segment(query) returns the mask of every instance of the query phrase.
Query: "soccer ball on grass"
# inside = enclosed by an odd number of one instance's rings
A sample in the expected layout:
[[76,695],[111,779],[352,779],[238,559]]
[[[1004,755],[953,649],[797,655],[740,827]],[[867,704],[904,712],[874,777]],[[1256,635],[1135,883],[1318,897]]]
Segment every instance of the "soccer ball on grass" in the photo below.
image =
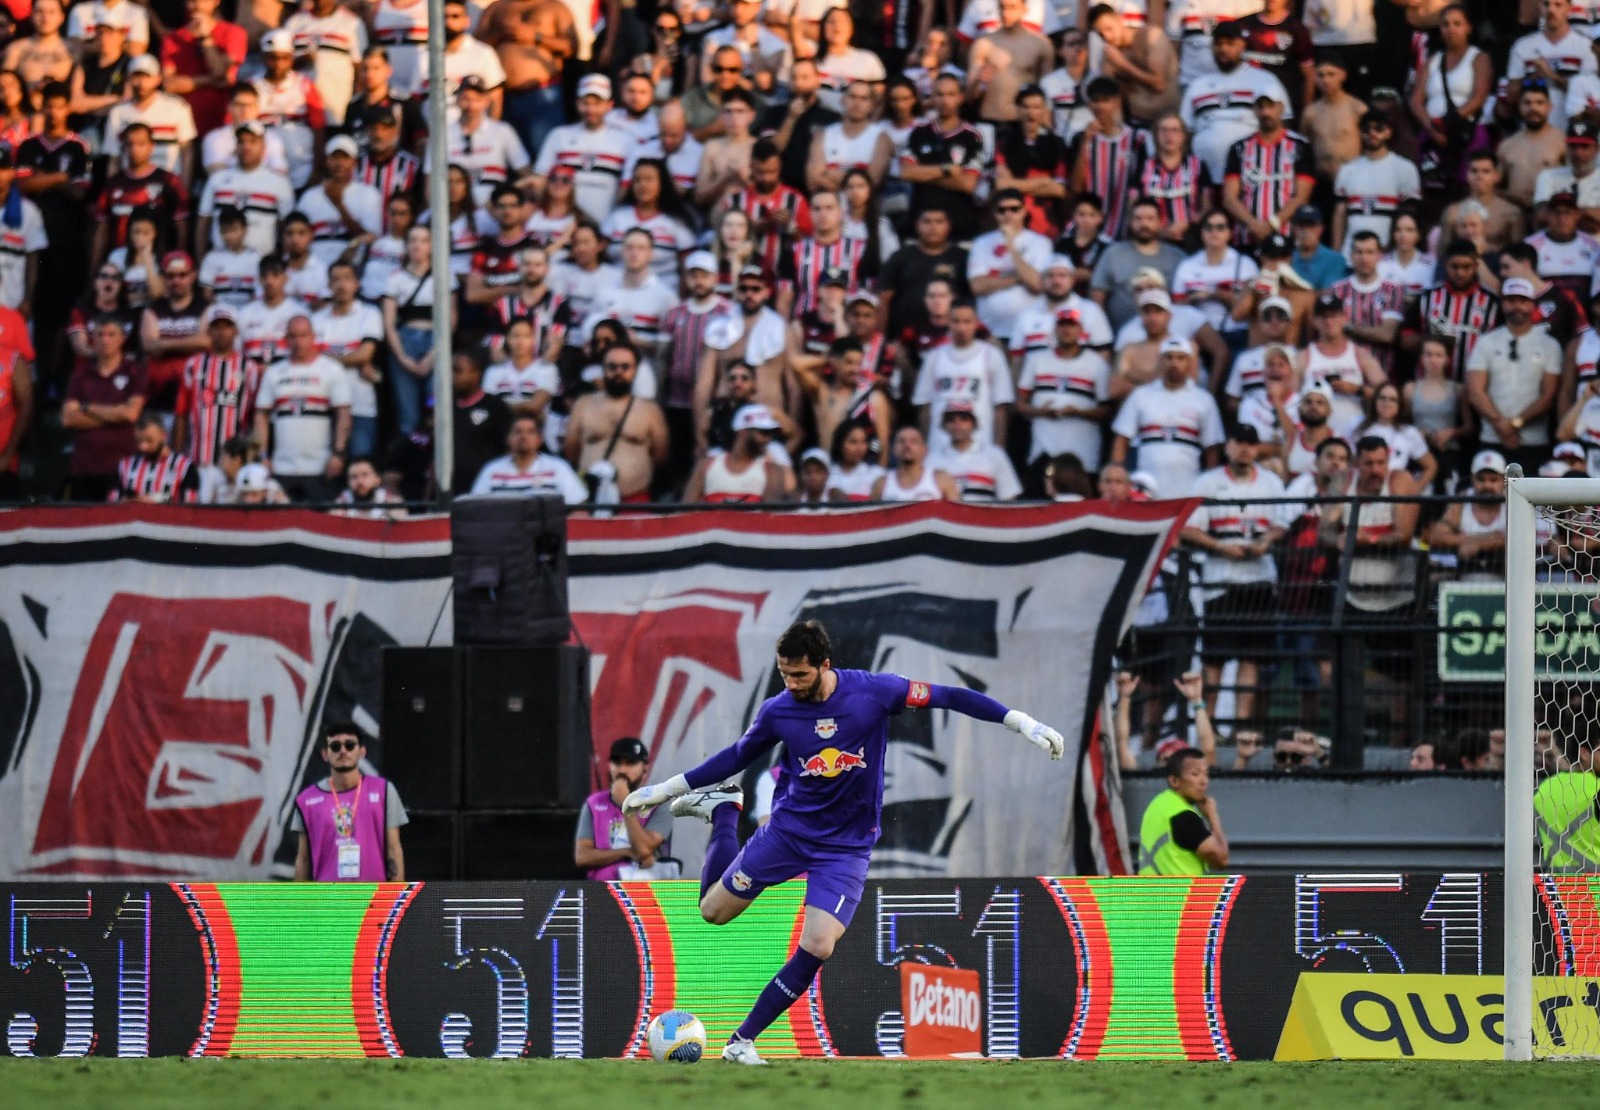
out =
[[707,1035],[702,1022],[693,1014],[683,1010],[673,1010],[658,1015],[650,1022],[647,1033],[649,1051],[656,1062],[694,1063],[701,1059],[706,1047]]

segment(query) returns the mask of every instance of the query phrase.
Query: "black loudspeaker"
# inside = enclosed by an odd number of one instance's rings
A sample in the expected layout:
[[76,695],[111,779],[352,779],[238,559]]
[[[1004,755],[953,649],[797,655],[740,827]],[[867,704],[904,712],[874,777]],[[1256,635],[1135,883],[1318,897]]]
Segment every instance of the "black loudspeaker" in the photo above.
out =
[[558,495],[458,497],[451,504],[452,565],[454,584],[454,642],[460,645],[554,646],[566,642],[570,631],[567,585],[566,506]]
[[511,815],[463,815],[463,881],[568,880],[582,877],[574,862],[574,850],[579,809],[563,808]]
[[517,809],[581,805],[586,795],[592,751],[587,651],[576,645],[546,648],[467,648],[462,652],[461,695],[464,762],[464,804],[469,809]]
[[454,648],[389,648],[382,650],[381,772],[394,783],[407,810],[449,810],[461,805],[461,717],[459,699],[459,656]]
[[440,881],[457,879],[458,849],[457,841],[461,819],[458,814],[451,812],[418,812],[409,814],[410,820],[401,830],[401,840],[405,861],[407,881]]

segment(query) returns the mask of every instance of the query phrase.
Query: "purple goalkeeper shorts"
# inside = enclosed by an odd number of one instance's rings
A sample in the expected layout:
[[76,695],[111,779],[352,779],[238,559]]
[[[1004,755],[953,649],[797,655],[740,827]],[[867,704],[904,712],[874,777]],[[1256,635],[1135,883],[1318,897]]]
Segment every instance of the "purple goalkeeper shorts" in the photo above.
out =
[[807,878],[805,905],[823,910],[848,926],[862,897],[870,859],[870,849],[835,849],[801,842],[776,828],[769,822],[750,838],[722,876],[721,883],[727,891],[739,899],[752,900],[768,887],[805,874]]

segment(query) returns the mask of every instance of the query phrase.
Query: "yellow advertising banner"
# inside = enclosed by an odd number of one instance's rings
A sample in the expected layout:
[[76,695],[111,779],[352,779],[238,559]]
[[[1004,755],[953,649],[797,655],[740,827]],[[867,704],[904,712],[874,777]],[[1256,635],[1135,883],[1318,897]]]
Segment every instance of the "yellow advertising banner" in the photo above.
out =
[[[1381,1059],[1492,1060],[1503,1056],[1503,980],[1500,976],[1310,973],[1300,975],[1275,1056],[1277,1060]],[[1600,980],[1572,977],[1535,977],[1533,982],[1535,1055],[1600,1055]]]

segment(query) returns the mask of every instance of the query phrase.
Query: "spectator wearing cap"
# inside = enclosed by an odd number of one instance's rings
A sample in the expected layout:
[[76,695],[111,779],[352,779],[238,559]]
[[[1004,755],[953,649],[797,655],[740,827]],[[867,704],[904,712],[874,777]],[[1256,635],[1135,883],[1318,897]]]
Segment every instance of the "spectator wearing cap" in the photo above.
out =
[[140,324],[140,347],[149,367],[148,402],[150,407],[167,413],[174,410],[185,364],[191,355],[206,348],[209,343],[200,322],[208,302],[198,288],[198,273],[192,257],[185,251],[172,251],[163,257],[160,267],[166,293],[151,302],[144,310]]
[[232,208],[244,213],[247,225],[245,247],[263,257],[277,250],[279,225],[294,209],[294,188],[286,175],[267,167],[266,160],[268,130],[260,120],[245,120],[234,125],[237,165],[220,169],[208,177],[198,205],[199,224],[198,237],[211,251],[223,247],[222,237],[214,219],[222,208]]
[[1506,98],[1515,108],[1520,127],[1502,139],[1495,149],[1502,178],[1501,192],[1526,212],[1532,207],[1538,177],[1545,169],[1563,165],[1565,160],[1565,135],[1562,128],[1551,124],[1552,93],[1544,84],[1529,84],[1515,95],[1507,94]]
[[1528,237],[1526,241],[1537,253],[1537,272],[1543,278],[1567,291],[1578,304],[1585,303],[1590,294],[1593,275],[1600,262],[1600,239],[1578,229],[1580,216],[1576,195],[1570,191],[1562,191],[1551,195],[1541,212],[1545,226]]
[[709,455],[698,464],[685,492],[685,501],[692,503],[750,503],[783,501],[794,486],[794,476],[787,465],[776,461],[770,449],[783,427],[771,411],[763,404],[748,404],[735,411],[732,422],[733,440],[728,450]]
[[1504,581],[1504,555],[1506,540],[1505,477],[1506,459],[1497,450],[1485,449],[1474,455],[1471,464],[1471,493],[1475,500],[1471,503],[1454,502],[1445,509],[1444,515],[1427,529],[1426,536],[1430,550],[1454,553],[1459,571],[1468,579]]
[[310,62],[314,81],[322,97],[329,125],[343,126],[355,86],[355,68],[360,62],[367,47],[368,38],[366,24],[348,7],[336,0],[310,0],[309,6],[291,15],[283,26],[292,34],[297,54]]
[[254,81],[261,98],[262,119],[280,135],[289,162],[289,178],[297,191],[308,184],[319,159],[327,117],[320,93],[309,75],[294,70],[294,37],[286,30],[278,29],[261,36],[260,47],[264,73]]
[[[1239,411],[1246,400],[1266,390],[1267,352],[1274,347],[1280,349],[1292,365],[1297,350],[1289,339],[1298,332],[1292,326],[1294,310],[1291,302],[1280,294],[1260,299],[1252,336],[1257,342],[1233,358],[1224,384],[1221,401],[1230,413]],[[1299,382],[1295,378],[1289,392],[1293,393]]]
[[1551,94],[1551,124],[1559,129],[1567,123],[1566,96],[1569,81],[1580,74],[1595,75],[1598,69],[1589,35],[1571,27],[1571,0],[1542,0],[1540,7],[1540,27],[1513,42],[1506,66],[1507,86],[1506,95],[1515,100],[1527,79],[1543,80]]
[[243,27],[217,18],[220,0],[188,0],[189,23],[166,34],[162,40],[161,59],[167,92],[186,99],[193,113],[194,125],[202,134],[222,124],[226,112],[230,89],[249,48],[249,37]]
[[1029,28],[1023,23],[1027,8],[1026,0],[998,0],[999,27],[976,38],[968,54],[968,100],[976,105],[977,118],[996,123],[1016,122],[1019,117],[1018,94],[1024,86],[1037,85],[1054,66],[1054,48],[1038,30]]
[[628,133],[608,122],[606,117],[613,105],[611,81],[602,74],[588,74],[579,81],[577,91],[579,122],[552,128],[538,153],[534,164],[532,185],[534,192],[543,194],[550,171],[559,165],[573,173],[577,206],[595,222],[603,222],[616,204],[621,178],[630,148]]
[[1197,384],[1195,348],[1190,340],[1170,337],[1160,346],[1161,379],[1142,385],[1129,394],[1112,425],[1111,462],[1128,464],[1131,448],[1138,468],[1152,473],[1166,498],[1185,497],[1202,471],[1217,464],[1224,438],[1220,415],[1214,398]]
[[[386,202],[397,195],[405,198],[412,213],[416,212],[423,178],[421,161],[416,155],[405,149],[402,143],[402,112],[394,106],[379,106],[367,110],[359,130],[347,131],[365,140],[356,163],[355,179],[377,189]],[[386,207],[384,231],[392,235],[397,233],[389,220]]]
[[1148,198],[1139,198],[1129,209],[1128,239],[1116,242],[1102,253],[1094,269],[1090,295],[1104,310],[1113,329],[1118,329],[1138,315],[1132,281],[1139,270],[1153,268],[1160,273],[1164,284],[1168,286],[1185,255],[1177,246],[1160,238],[1161,214],[1159,204]]
[[1467,400],[1481,418],[1480,441],[1501,451],[1508,460],[1521,463],[1530,473],[1544,460],[1550,440],[1546,417],[1555,401],[1562,369],[1562,349],[1553,337],[1534,321],[1535,291],[1530,282],[1515,277],[1502,283],[1501,306],[1506,323],[1481,337],[1467,363]]
[[1235,718],[1246,722],[1254,719],[1258,665],[1268,659],[1273,641],[1269,631],[1279,616],[1276,595],[1277,568],[1272,552],[1286,532],[1285,507],[1276,502],[1286,494],[1281,478],[1257,463],[1261,443],[1256,427],[1241,421],[1228,434],[1225,446],[1226,465],[1202,473],[1188,494],[1205,499],[1183,526],[1181,540],[1205,553],[1201,576],[1203,608],[1201,653],[1205,686],[1215,691],[1221,681],[1224,663],[1238,660]]
[[1110,365],[1100,353],[1083,346],[1083,317],[1074,309],[1059,309],[1054,316],[1050,348],[1030,350],[1022,358],[1022,371],[1016,383],[1016,413],[1032,421],[1032,439],[1027,457],[1032,465],[1042,457],[1076,456],[1086,470],[1099,470],[1104,424],[1110,416]]
[[1590,117],[1574,118],[1567,126],[1566,163],[1539,171],[1534,187],[1535,223],[1542,226],[1548,223],[1548,208],[1556,195],[1571,194],[1579,213],[1579,227],[1586,232],[1600,232],[1600,174],[1597,170],[1597,156],[1600,152],[1600,131]]
[[1342,429],[1359,422],[1363,415],[1363,401],[1388,378],[1378,360],[1351,338],[1350,323],[1344,300],[1337,292],[1329,291],[1317,297],[1313,314],[1313,342],[1299,353],[1295,362],[1300,379],[1304,384],[1323,383],[1329,387],[1334,401],[1331,423],[1335,429]]
[[145,407],[147,375],[143,365],[126,354],[127,337],[120,319],[103,313],[92,321],[94,357],[80,361],[67,383],[61,413],[62,428],[72,433],[72,447],[64,496],[70,501],[104,502],[116,485],[118,464],[134,447],[133,427]]
[[1286,94],[1279,88],[1260,91],[1254,102],[1257,130],[1232,144],[1227,154],[1221,197],[1222,207],[1236,220],[1236,243],[1247,246],[1286,230],[1291,216],[1309,201],[1315,181],[1313,154],[1309,140],[1285,129],[1283,122],[1289,108]]
[[1159,374],[1160,343],[1170,336],[1190,340],[1212,369],[1212,377],[1219,382],[1227,379],[1230,355],[1228,345],[1209,324],[1200,310],[1185,304],[1174,304],[1157,271],[1147,270],[1136,274],[1133,283],[1139,311],[1135,319],[1128,321],[1116,334],[1116,373],[1111,385],[1111,398],[1120,401],[1132,387],[1154,380]]
[[1523,279],[1532,288],[1535,304],[1534,323],[1543,326],[1564,349],[1587,325],[1588,321],[1583,308],[1583,299],[1566,286],[1548,280],[1539,271],[1539,253],[1531,243],[1525,241],[1512,244],[1498,255],[1500,284],[1513,279]]
[[1010,501],[1021,495],[1022,487],[1009,458],[1002,448],[975,438],[977,423],[973,403],[957,397],[946,404],[941,419],[945,443],[929,455],[927,465],[950,476],[959,488],[962,500],[983,502]]
[[219,499],[209,503],[220,503],[245,505],[288,504],[291,499],[264,464],[255,461],[240,468],[231,490],[219,490]]
[[1026,85],[1017,94],[1019,116],[1017,125],[1002,136],[995,149],[995,184],[997,189],[1015,189],[1024,196],[1027,227],[1053,240],[1060,235],[1064,221],[1070,161],[1066,146],[1060,137],[1049,130],[1050,106],[1045,94],[1038,85]]
[[623,737],[612,743],[608,760],[608,787],[591,795],[580,812],[575,838],[574,861],[589,880],[602,881],[648,877],[659,856],[669,852],[673,817],[665,804],[641,814],[624,813],[621,804],[628,794],[646,782],[650,766],[648,749],[639,738]]
[[213,303],[201,317],[208,346],[185,361],[171,437],[174,449],[192,456],[199,469],[219,465],[224,444],[236,436],[248,435],[253,427],[253,409],[260,382],[261,366],[257,361],[245,358],[239,347],[239,328],[232,307]]
[[813,446],[802,453],[797,470],[796,500],[802,505],[823,505],[835,499],[829,496],[829,480],[832,469],[832,462],[827,451]]
[[[1244,41],[1239,23],[1226,19],[1215,26],[1211,34],[1211,56],[1216,71],[1190,76],[1185,67],[1184,90],[1179,110],[1182,121],[1193,137],[1193,149],[1205,164],[1214,181],[1225,181],[1229,154],[1234,144],[1250,137],[1259,127],[1255,106],[1260,97],[1267,96],[1284,105],[1283,119],[1292,119],[1287,93],[1276,77],[1244,62]],[[1174,18],[1182,19],[1176,8],[1169,13],[1169,30]],[[1186,46],[1185,61],[1190,56]]]
[[307,190],[300,199],[298,208],[311,222],[313,234],[312,253],[327,266],[338,261],[354,261],[358,251],[374,241],[382,227],[384,199],[377,188],[355,179],[358,150],[356,141],[348,135],[335,135],[328,139],[325,149],[325,175],[321,183]]
[[[126,82],[127,96],[111,107],[107,117],[102,153],[114,160],[123,158],[122,138],[130,124],[145,123],[154,144],[152,159],[155,165],[185,181],[194,180],[195,153],[192,146],[198,134],[193,114],[186,100],[161,92],[162,66],[153,56],[145,55],[132,59],[128,66]],[[132,169],[131,160],[123,163]]]
[[1360,120],[1362,155],[1340,168],[1334,183],[1334,192],[1338,199],[1332,222],[1332,238],[1348,257],[1351,253],[1353,236],[1361,230],[1376,234],[1380,248],[1390,240],[1396,210],[1401,203],[1421,197],[1420,174],[1415,164],[1390,149],[1393,132],[1388,114],[1369,111]]
[[[459,81],[455,94],[459,114],[448,125],[447,143],[449,166],[458,166],[467,172],[472,184],[475,204],[487,206],[494,189],[518,183],[529,171],[530,158],[512,127],[489,114],[490,95],[482,79],[474,74],[467,74]],[[430,175],[434,172],[430,153],[424,160],[424,172]]]
[[1323,244],[1324,220],[1321,210],[1315,204],[1304,204],[1293,213],[1291,224],[1294,251],[1290,259],[1291,267],[1311,291],[1320,291],[1329,289],[1348,274],[1349,267],[1343,253]]

